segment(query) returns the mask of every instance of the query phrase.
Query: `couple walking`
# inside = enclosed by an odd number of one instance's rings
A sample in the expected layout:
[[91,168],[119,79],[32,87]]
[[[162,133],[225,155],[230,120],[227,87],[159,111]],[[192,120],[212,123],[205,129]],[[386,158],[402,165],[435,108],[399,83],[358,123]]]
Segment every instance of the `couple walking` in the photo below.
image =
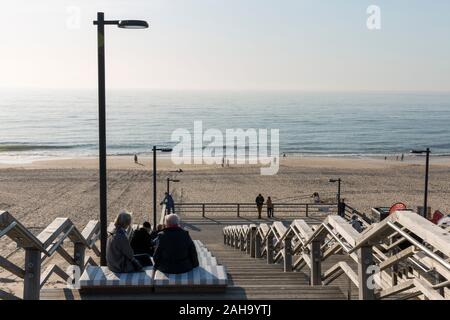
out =
[[[263,206],[265,201],[264,197],[260,194],[256,197],[256,200],[255,200],[258,212],[258,219],[261,219],[261,215]],[[273,214],[274,210],[274,206],[272,202],[270,195],[267,199],[266,203],[267,209],[267,217],[269,218],[273,218],[274,216]]]

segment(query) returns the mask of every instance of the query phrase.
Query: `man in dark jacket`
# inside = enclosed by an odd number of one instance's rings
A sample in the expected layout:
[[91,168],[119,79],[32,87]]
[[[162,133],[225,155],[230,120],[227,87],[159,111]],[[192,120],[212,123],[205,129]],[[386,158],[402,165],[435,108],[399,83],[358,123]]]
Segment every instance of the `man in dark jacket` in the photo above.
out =
[[265,200],[263,196],[260,193],[256,198],[255,202],[256,202],[258,213],[258,219],[261,219],[261,214],[263,205]]
[[165,192],[165,196],[162,202],[160,203],[161,205],[164,204],[166,205],[166,214],[176,213],[175,212],[175,205],[174,200],[171,194],[167,192]]
[[175,214],[166,215],[165,222],[166,228],[158,233],[158,244],[155,250],[154,257],[154,268],[165,273],[178,274],[187,272],[199,266],[197,252],[195,246],[188,232],[180,228],[179,223],[179,217]]
[[154,251],[153,245],[152,241],[156,238],[157,234],[152,232],[151,226],[149,222],[144,222],[143,227],[135,231],[130,244],[135,254],[148,254],[152,256]]

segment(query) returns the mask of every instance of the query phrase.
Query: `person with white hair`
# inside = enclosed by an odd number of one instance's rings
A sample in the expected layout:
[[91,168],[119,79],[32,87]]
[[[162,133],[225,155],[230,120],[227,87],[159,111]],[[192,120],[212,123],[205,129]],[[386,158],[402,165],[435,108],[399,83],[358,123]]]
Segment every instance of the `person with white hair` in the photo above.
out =
[[110,235],[108,239],[106,253],[107,266],[111,271],[121,273],[133,272],[142,270],[142,264],[138,261],[134,255],[134,253],[129,241],[126,230],[129,228],[132,222],[132,214],[126,211],[121,211],[117,217],[114,224],[115,225],[115,229]]
[[184,230],[180,227],[180,220],[177,214],[170,214],[165,217],[165,227],[158,235],[158,243],[153,257],[155,269],[165,273],[178,274],[187,272],[199,266],[197,252],[195,246],[188,232]]

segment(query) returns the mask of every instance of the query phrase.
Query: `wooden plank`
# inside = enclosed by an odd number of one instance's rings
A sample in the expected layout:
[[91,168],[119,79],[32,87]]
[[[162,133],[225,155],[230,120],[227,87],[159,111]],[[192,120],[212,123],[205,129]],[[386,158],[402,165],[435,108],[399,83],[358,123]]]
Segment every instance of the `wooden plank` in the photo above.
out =
[[12,222],[4,228],[2,229],[0,229],[0,238],[7,234],[18,224],[16,223],[18,222],[14,221]]
[[359,286],[358,280],[358,276],[348,264],[349,263],[345,262],[342,261],[337,263],[327,270],[324,274],[322,280],[323,278],[323,283],[324,285],[328,285],[338,278],[340,275],[345,274],[352,283],[358,288]]
[[361,237],[361,234],[356,231],[346,220],[339,216],[328,216],[326,220],[327,223],[332,226],[335,231],[342,237],[346,240],[347,243],[354,247]]
[[0,300],[21,300],[20,298],[8,292],[4,291],[0,289]]
[[284,238],[283,255],[283,262],[284,272],[290,272],[293,270],[292,267],[292,256],[291,243],[292,239],[291,236],[288,236]]
[[274,255],[273,238],[273,234],[271,233],[269,233],[266,240],[266,253],[267,263],[269,264],[273,264],[274,262]]
[[450,281],[450,270],[447,269],[439,263],[421,251],[418,251],[413,257],[431,269],[434,269],[445,278]]
[[43,247],[46,248],[59,236],[61,232],[62,232],[67,228],[72,225],[71,221],[67,218],[56,218],[53,222],[44,229],[37,237],[39,241],[43,243]]
[[278,221],[277,221],[272,224],[272,230],[274,230],[276,234],[276,236],[275,234],[277,240],[281,240],[282,238],[285,234],[287,230],[287,229],[283,224],[282,222]]
[[426,297],[431,300],[445,300],[445,298],[438,293],[439,292],[435,290],[424,281],[425,280],[419,279],[414,279],[414,284],[417,289]]
[[436,249],[440,251],[448,257],[450,257],[450,232],[441,228],[429,221],[423,217],[413,212],[402,212],[404,211],[394,213],[396,221],[430,244]]
[[340,266],[339,263],[337,263],[324,272],[322,276],[322,281],[324,285],[328,285],[331,283],[344,273],[344,272]]
[[322,259],[321,254],[321,242],[319,241],[312,241],[310,245],[310,262],[311,260],[310,269],[310,273],[311,285],[321,285],[322,283],[321,268],[321,263]]
[[375,297],[374,292],[374,288],[369,287],[369,277],[371,276],[368,271],[368,268],[373,265],[373,257],[372,248],[368,246],[364,246],[358,249],[358,272],[359,294],[359,300],[374,300]]
[[397,294],[415,287],[414,282],[413,280],[409,280],[402,282],[399,284],[389,288],[381,291],[380,293],[376,295],[377,299],[384,299],[396,294]]
[[13,274],[23,279],[25,275],[25,270],[19,267],[15,264],[11,262],[5,258],[1,256],[0,257],[0,266],[2,267]]
[[25,251],[25,266],[24,289],[23,298],[26,300],[39,300],[40,292],[40,281],[41,259],[40,257],[41,253],[39,250],[32,248],[27,248]]
[[88,258],[85,262],[83,270],[84,269],[89,265],[92,266],[98,266],[98,264],[91,258],[93,257],[88,257]]
[[380,270],[383,270],[388,268],[409,257],[413,256],[417,251],[414,246],[411,246],[407,248],[392,256],[388,258],[384,261],[379,264]]
[[304,240],[306,240],[310,238],[313,234],[314,233],[310,226],[303,220],[301,219],[297,219],[292,222],[291,227],[295,227],[299,232],[303,239]]
[[18,247],[25,248],[35,248],[45,252],[45,249],[40,241],[25,227],[18,221],[7,211],[2,211],[0,214],[0,228],[4,229],[8,227],[11,223],[15,222],[15,227],[8,231],[7,236],[16,243]]
[[76,262],[71,256],[63,247],[59,246],[56,250],[70,265],[76,265]]
[[92,240],[96,233],[98,233],[100,228],[100,224],[98,220],[90,220],[82,231],[81,233],[85,240],[89,243],[91,243]]
[[69,277],[69,275],[65,272],[58,266],[56,264],[52,264],[48,266],[48,267],[41,275],[40,283],[40,287],[41,289],[53,273],[57,274],[60,277],[66,282]]

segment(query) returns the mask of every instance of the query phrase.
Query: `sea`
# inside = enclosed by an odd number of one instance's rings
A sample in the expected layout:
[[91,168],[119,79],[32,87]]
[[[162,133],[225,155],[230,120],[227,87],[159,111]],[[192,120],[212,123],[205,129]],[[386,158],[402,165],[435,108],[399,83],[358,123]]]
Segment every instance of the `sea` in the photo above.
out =
[[[394,155],[408,152],[412,149],[431,148],[434,155],[450,156],[450,93],[428,92],[322,92],[266,91],[257,92],[219,91],[114,90],[108,90],[107,95],[107,155],[149,155],[153,145],[172,147],[177,144],[172,135],[175,130],[184,129],[193,132],[194,121],[201,121],[203,130],[218,129],[225,135],[227,129],[279,130],[279,151],[288,155],[360,157]],[[98,98],[96,90],[0,89],[0,162],[27,162],[44,159],[98,156]]]

